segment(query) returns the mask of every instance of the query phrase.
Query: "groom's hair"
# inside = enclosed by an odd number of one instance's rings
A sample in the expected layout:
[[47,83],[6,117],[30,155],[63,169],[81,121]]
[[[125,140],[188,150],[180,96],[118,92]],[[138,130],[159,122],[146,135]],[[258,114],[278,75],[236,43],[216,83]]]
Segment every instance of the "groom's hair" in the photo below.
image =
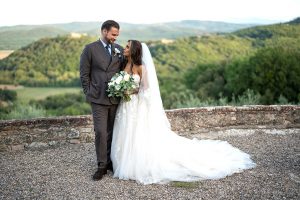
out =
[[108,32],[111,28],[112,27],[116,27],[114,28],[120,29],[120,27],[118,23],[116,21],[112,20],[108,20],[104,22],[103,23],[101,27],[101,31],[103,31],[105,28]]

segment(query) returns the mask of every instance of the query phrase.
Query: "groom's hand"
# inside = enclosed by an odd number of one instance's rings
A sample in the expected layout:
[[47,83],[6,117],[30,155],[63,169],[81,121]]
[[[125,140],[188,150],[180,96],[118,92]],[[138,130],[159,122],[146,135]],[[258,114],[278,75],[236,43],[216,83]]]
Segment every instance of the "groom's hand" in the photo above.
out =
[[83,90],[84,94],[87,94],[89,90],[90,86],[90,69],[91,67],[89,57],[89,50],[86,46],[82,52],[80,59],[80,77]]

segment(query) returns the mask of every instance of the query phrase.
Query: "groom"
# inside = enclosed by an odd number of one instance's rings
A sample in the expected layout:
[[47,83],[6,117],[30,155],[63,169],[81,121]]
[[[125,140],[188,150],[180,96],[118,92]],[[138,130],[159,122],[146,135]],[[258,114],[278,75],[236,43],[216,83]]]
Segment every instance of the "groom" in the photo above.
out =
[[119,31],[120,27],[118,23],[112,20],[108,20],[103,23],[101,29],[101,37],[99,40],[85,46],[81,55],[80,62],[80,77],[83,90],[87,100],[91,104],[95,135],[95,145],[98,167],[98,169],[93,176],[93,180],[99,180],[107,173],[107,169],[112,171],[112,163],[110,157],[110,151],[112,139],[112,135],[115,116],[119,100],[108,97],[106,92],[108,83],[114,74],[120,71],[123,57],[123,48],[119,45],[114,43],[119,35]]

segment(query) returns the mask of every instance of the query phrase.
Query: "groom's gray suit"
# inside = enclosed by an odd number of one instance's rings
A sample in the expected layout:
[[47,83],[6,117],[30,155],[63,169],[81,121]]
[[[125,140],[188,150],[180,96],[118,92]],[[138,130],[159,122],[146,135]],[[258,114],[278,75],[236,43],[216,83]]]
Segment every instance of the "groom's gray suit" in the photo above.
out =
[[84,93],[88,102],[90,102],[92,108],[95,136],[95,144],[98,166],[101,168],[111,164],[110,153],[114,121],[119,99],[109,98],[107,92],[106,93],[108,83],[114,74],[120,71],[122,63],[123,53],[123,49],[119,44],[111,44],[111,56],[106,50],[102,42],[99,40],[97,41],[86,45],[81,55],[80,62],[80,78]]

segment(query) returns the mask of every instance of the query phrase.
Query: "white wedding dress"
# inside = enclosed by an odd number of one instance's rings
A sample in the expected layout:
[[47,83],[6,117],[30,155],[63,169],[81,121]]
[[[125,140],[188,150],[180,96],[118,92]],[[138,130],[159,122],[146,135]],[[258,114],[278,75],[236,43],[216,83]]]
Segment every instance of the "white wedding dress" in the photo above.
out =
[[135,180],[143,184],[160,183],[165,183],[171,181],[194,181],[208,179],[220,179],[237,172],[255,167],[255,163],[251,160],[249,155],[232,146],[225,141],[213,140],[205,140],[189,139],[182,137],[171,131],[170,125],[163,109],[154,64],[149,49],[145,44],[142,44],[143,50],[143,72],[142,79],[136,74],[133,75],[136,82],[140,84],[139,93],[131,95],[131,101],[127,102],[121,102],[118,108],[115,120],[111,152],[111,159],[113,163],[114,177],[127,180]]

